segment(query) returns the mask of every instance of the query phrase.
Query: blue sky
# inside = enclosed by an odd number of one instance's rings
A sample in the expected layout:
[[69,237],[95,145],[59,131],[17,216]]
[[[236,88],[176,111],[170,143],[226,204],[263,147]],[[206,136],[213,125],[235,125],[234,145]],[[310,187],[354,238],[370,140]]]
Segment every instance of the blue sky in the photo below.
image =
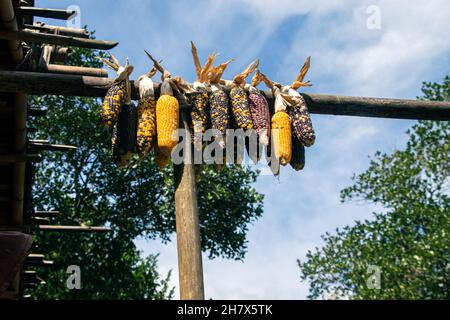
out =
[[[237,61],[230,66],[224,77],[230,78],[255,58],[261,58],[261,69],[276,81],[287,84],[292,81],[307,56],[312,54],[312,66],[307,77],[315,85],[304,92],[401,98],[414,98],[419,95],[422,81],[441,81],[450,71],[450,22],[448,15],[450,4],[449,0],[407,1],[370,1],[342,0],[312,1],[288,0],[146,1],[142,0],[114,1],[64,0],[60,1],[36,0],[36,6],[59,8],[77,5],[81,8],[81,23],[95,29],[97,38],[115,40],[121,43],[113,52],[122,60],[127,56],[135,67],[134,78],[149,70],[149,61],[142,52],[144,48],[164,61],[164,65],[175,74],[180,74],[188,80],[195,80],[189,43],[191,39],[197,44],[202,60],[216,48],[220,54],[220,62],[233,58]],[[308,285],[300,283],[296,259],[304,257],[308,250],[322,245],[321,234],[371,217],[371,212],[383,209],[362,203],[340,204],[339,190],[351,184],[351,175],[365,171],[369,163],[368,156],[378,151],[389,152],[403,147],[407,139],[405,132],[413,121],[312,115],[318,138],[316,145],[307,150],[307,165],[305,171],[298,173],[286,168],[278,179],[263,175],[254,186],[258,191],[265,194],[265,215],[250,228],[247,258],[243,263],[219,259],[211,261],[204,257],[205,288],[207,298],[222,299],[300,299],[307,297]],[[175,240],[167,246],[155,241],[137,240],[138,247],[146,254],[160,252],[159,271],[163,273],[173,270],[172,284],[177,286],[178,276]],[[367,28],[367,19],[373,17],[372,5],[380,14],[380,29]]]

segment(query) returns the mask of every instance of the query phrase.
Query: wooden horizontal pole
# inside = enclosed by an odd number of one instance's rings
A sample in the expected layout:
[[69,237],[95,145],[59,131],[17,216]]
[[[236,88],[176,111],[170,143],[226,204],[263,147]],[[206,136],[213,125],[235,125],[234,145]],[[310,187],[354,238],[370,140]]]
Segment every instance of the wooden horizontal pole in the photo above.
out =
[[52,151],[56,151],[65,152],[70,151],[77,150],[77,147],[73,146],[63,145],[52,144],[46,143],[36,142],[30,141],[29,146],[30,148],[39,150]]
[[[314,114],[337,115],[402,119],[435,120],[450,121],[450,102],[393,99],[362,97],[353,97],[317,94],[303,94],[308,104],[309,111]],[[82,76],[12,71],[0,71],[0,91],[7,92],[15,92],[24,91],[33,95],[61,95],[95,97],[103,97],[113,82],[113,79]],[[138,99],[138,90],[136,83],[132,81],[133,99]],[[271,92],[266,91],[265,94],[269,102],[273,106],[274,100]],[[155,83],[155,93],[158,98],[160,84]]]
[[45,218],[52,218],[61,216],[61,213],[58,211],[35,211],[33,215],[36,217]]
[[0,231],[27,231],[31,230],[43,232],[63,232],[84,233],[101,233],[110,232],[112,228],[104,227],[77,226],[43,225],[34,226],[26,225],[21,226],[0,226]]
[[50,220],[48,218],[36,217],[32,217],[24,220],[26,224],[35,225],[48,225],[50,224]]
[[23,25],[25,29],[28,29],[37,30],[41,32],[52,33],[56,33],[61,35],[72,36],[83,38],[89,38],[90,34],[90,32],[85,29],[79,28],[73,28],[57,26],[44,24],[45,23],[36,23],[32,25],[28,24]]
[[15,10],[17,14],[27,15],[37,17],[51,18],[52,19],[67,20],[71,19],[76,16],[77,12],[73,10],[64,10],[52,9],[42,8],[30,7],[26,6],[28,7],[17,7]]
[[41,254],[32,253],[27,256],[26,261],[41,261],[45,259],[45,256],[42,254]]
[[118,42],[92,39],[80,38],[69,36],[42,33],[31,31],[12,31],[0,30],[0,39],[5,40],[17,40],[34,43],[43,43],[55,45],[66,46],[104,50],[108,50],[113,48],[117,46]]
[[48,112],[48,110],[44,109],[42,109],[34,107],[29,107],[27,111],[27,115],[29,116],[36,117],[46,116]]
[[108,77],[108,73],[105,69],[99,68],[82,67],[76,66],[72,66],[53,64],[48,64],[45,68],[45,72],[51,73],[64,74],[79,75],[84,76],[101,77],[106,78]]
[[36,267],[48,267],[54,265],[54,261],[48,260],[44,260],[40,261],[29,261],[31,262],[25,261],[25,265],[27,266]]
[[54,226],[40,225],[42,226],[37,226],[37,230],[45,232],[45,231],[50,232],[66,232],[85,233],[101,233],[110,232],[111,228],[105,227],[101,227],[79,226]]

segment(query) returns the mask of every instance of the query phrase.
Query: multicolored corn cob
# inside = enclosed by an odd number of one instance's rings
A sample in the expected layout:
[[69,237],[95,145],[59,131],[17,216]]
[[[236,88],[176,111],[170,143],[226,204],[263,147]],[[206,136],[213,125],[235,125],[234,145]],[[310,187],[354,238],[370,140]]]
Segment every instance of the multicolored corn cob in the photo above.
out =
[[294,133],[302,144],[307,147],[311,147],[315,142],[316,137],[309,112],[305,101],[303,97],[299,95],[293,95],[292,97],[295,102],[295,104],[287,109],[291,118]]
[[211,124],[213,129],[217,129],[223,134],[225,134],[229,124],[229,114],[228,110],[229,106],[229,100],[227,94],[220,88],[213,91],[210,96],[209,100],[210,106],[210,110]]
[[193,141],[195,145],[202,144],[202,136],[207,129],[209,120],[209,97],[206,89],[202,88],[197,88],[197,92],[190,94],[191,110],[191,117],[192,121],[191,126],[191,130],[193,137]]
[[300,171],[304,169],[305,165],[305,148],[301,142],[298,139],[294,133],[292,136],[292,155],[290,163],[291,167],[296,171]]
[[267,146],[269,143],[270,129],[271,123],[269,107],[268,103],[264,95],[257,90],[251,90],[249,96],[249,107],[251,112],[253,124],[254,128],[258,134],[259,139],[262,144]]
[[253,129],[253,124],[251,115],[249,107],[249,103],[247,94],[244,89],[237,85],[232,88],[230,93],[231,103],[231,107],[232,113],[237,124],[241,128],[245,130]]
[[131,162],[132,153],[135,151],[136,135],[137,113],[135,105],[131,102],[124,104],[113,129],[112,140],[112,154],[113,160],[117,165],[120,168],[127,166]]
[[151,97],[144,97],[139,100],[137,111],[138,120],[137,131],[137,143],[136,141],[137,152],[140,158],[141,159],[145,159],[148,155],[153,147],[156,136],[156,101]]
[[109,89],[104,99],[102,109],[101,116],[103,124],[109,128],[112,128],[116,123],[120,113],[122,107],[126,100],[126,81],[119,81],[121,82],[114,83]]
[[157,138],[159,151],[167,157],[171,156],[172,149],[178,144],[177,134],[177,130],[179,127],[179,101],[174,96],[169,81],[165,80],[161,87],[161,95],[157,102],[156,107],[157,136]]
[[282,111],[278,111],[272,118],[272,135],[274,152],[274,156],[279,160],[282,165],[286,165],[290,162],[292,153],[291,130],[291,121],[290,117],[286,112]]

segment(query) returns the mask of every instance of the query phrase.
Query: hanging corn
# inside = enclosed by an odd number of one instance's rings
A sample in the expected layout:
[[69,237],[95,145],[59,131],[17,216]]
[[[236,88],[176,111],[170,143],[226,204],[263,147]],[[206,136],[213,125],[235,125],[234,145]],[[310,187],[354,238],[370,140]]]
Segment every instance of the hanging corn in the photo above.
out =
[[147,55],[153,62],[155,66],[163,75],[162,77],[163,81],[159,98],[156,105],[156,121],[158,149],[161,153],[167,157],[170,157],[173,149],[178,143],[177,131],[179,127],[179,102],[174,96],[171,84],[171,74],[161,66],[161,64],[157,61],[146,51],[145,51]]
[[275,156],[279,161],[282,165],[286,165],[290,162],[291,158],[292,151],[291,140],[291,119],[289,115],[284,111],[277,111],[272,118],[272,134],[274,153]]
[[316,138],[310,115],[308,111],[307,105],[304,99],[296,90],[301,87],[307,86],[311,86],[309,81],[303,83],[303,80],[310,67],[310,61],[311,57],[308,57],[299,74],[293,84],[288,88],[283,91],[291,97],[292,101],[289,110],[292,121],[294,133],[302,144],[307,147],[311,147],[315,142]]
[[126,79],[129,77],[133,70],[133,67],[128,64],[128,57],[127,59],[127,63],[125,67],[121,67],[120,63],[116,57],[110,53],[110,60],[98,58],[116,72],[118,76],[112,85],[108,90],[104,99],[102,107],[101,116],[103,124],[108,128],[112,128],[116,123],[122,107],[126,100],[127,92],[127,84]]
[[296,171],[299,171],[304,169],[305,165],[305,148],[301,142],[298,139],[294,133],[292,136],[292,155],[290,163],[291,167]]
[[137,117],[136,108],[133,102],[129,101],[123,105],[117,121],[113,128],[112,143],[112,154],[113,160],[119,168],[122,168],[128,166],[131,160],[133,152],[135,151],[136,133],[136,127]]
[[[191,130],[193,138],[194,145],[200,149],[202,145],[202,136],[206,131],[208,126],[209,120],[209,98],[207,90],[204,82],[207,79],[202,79],[202,68],[198,57],[197,50],[193,42],[191,42],[192,52],[194,62],[196,70],[197,79],[194,85],[195,92],[190,95],[191,112],[190,112],[192,121],[191,126]],[[209,59],[214,59],[211,55]],[[206,64],[205,67],[209,67]]]
[[125,97],[126,85],[125,81],[119,81],[121,82],[116,82],[112,84],[112,85],[108,90],[104,99],[101,116],[104,125],[109,128],[113,127],[117,121],[118,116],[125,101]]
[[[232,60],[222,64],[217,67],[210,67],[210,71],[206,70],[203,72],[206,74],[208,83],[211,85],[211,92],[209,100],[210,106],[210,111],[211,125],[212,129],[218,130],[221,135],[225,135],[227,130],[229,126],[230,119],[229,118],[229,106],[230,102],[228,96],[225,92],[222,86],[221,81],[221,77],[223,73],[228,65]],[[220,143],[224,148],[225,144],[224,138]],[[206,65],[205,68],[209,66]]]
[[247,77],[257,68],[259,64],[259,60],[252,63],[241,73],[234,77],[231,91],[230,92],[232,114],[238,126],[244,130],[248,130],[253,128],[253,124],[249,106],[248,95],[244,89]]
[[260,71],[258,70],[252,80],[251,85],[249,89],[249,106],[252,118],[254,128],[258,135],[260,143],[266,146],[269,144],[270,130],[271,121],[270,116],[269,106],[267,101],[265,97],[256,87],[262,80]]
[[140,98],[137,110],[137,114],[138,118],[137,123],[137,140],[136,144],[137,152],[140,158],[141,159],[145,159],[150,152],[154,144],[156,137],[156,101],[154,95],[154,85],[151,78],[156,72],[155,66],[150,72],[145,75],[140,77],[138,81],[139,87]]
[[[292,153],[292,145],[291,136],[292,132],[291,127],[291,119],[287,112],[287,107],[288,103],[283,96],[281,92],[281,85],[273,82],[269,78],[260,72],[260,78],[272,91],[275,98],[275,106],[274,111],[275,113],[272,118],[271,127],[271,145],[270,149],[273,153],[272,156],[281,164],[285,166],[290,162]],[[273,168],[273,163],[271,167],[273,172],[279,173],[279,168]]]

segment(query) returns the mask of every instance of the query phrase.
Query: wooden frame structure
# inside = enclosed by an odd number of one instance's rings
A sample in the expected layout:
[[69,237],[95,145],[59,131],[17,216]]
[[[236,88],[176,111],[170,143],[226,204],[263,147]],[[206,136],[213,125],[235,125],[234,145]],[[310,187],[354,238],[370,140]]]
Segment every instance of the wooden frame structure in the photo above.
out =
[[[13,230],[27,232],[106,232],[110,229],[99,227],[61,226],[46,225],[48,217],[58,217],[60,212],[45,212],[35,211],[30,200],[31,194],[26,190],[31,190],[33,162],[39,160],[41,156],[38,150],[65,151],[74,148],[69,146],[56,146],[44,141],[31,141],[26,137],[30,129],[25,125],[28,115],[45,116],[45,112],[41,112],[27,108],[27,95],[59,95],[97,97],[103,97],[114,80],[105,77],[106,71],[102,69],[70,67],[59,64],[52,65],[52,58],[44,57],[46,68],[37,71],[26,64],[28,51],[38,45],[45,50],[45,44],[55,46],[62,49],[66,46],[77,46],[86,48],[107,49],[114,47],[118,42],[95,40],[89,39],[89,34],[83,29],[60,28],[33,22],[33,16],[43,16],[67,20],[73,13],[62,10],[40,9],[34,8],[34,0],[23,1],[13,0],[0,0],[0,126],[5,133],[0,140],[0,230]],[[204,299],[204,290],[196,188],[193,164],[175,165],[174,175],[176,190],[175,196],[178,255],[179,262],[180,294],[181,299]],[[440,102],[308,94],[303,94],[311,113],[335,115],[404,119],[438,120],[445,121],[450,120],[450,102]],[[17,281],[6,296],[10,298],[20,298],[20,284],[36,284],[36,275],[25,270],[22,274],[22,282]],[[42,254],[31,253],[26,261],[26,265],[52,265]],[[181,125],[186,127],[186,119],[183,115],[188,111],[189,105],[181,103]],[[272,108],[274,103],[272,93],[264,92]],[[138,99],[138,90],[133,82],[132,99]],[[155,93],[158,98],[160,84],[155,83]]]

